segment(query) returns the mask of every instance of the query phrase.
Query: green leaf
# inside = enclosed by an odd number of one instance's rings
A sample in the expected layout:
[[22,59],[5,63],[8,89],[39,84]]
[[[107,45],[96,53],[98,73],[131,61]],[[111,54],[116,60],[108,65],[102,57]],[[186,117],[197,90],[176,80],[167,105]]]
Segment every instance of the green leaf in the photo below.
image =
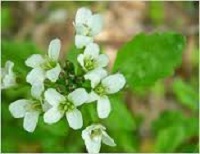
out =
[[32,43],[28,42],[17,42],[7,41],[3,41],[2,44],[2,52],[1,54],[2,56],[1,66],[4,66],[6,61],[9,60],[13,61],[15,65],[14,67],[14,71],[21,77],[26,76],[26,75],[30,69],[25,64],[25,60],[30,56],[33,54],[37,53],[41,53]]
[[[156,135],[155,152],[176,152],[181,147],[183,143],[186,143],[191,139],[195,137],[198,137],[198,129],[199,131],[198,124],[198,118],[194,117],[188,117],[184,115],[183,114],[183,113],[176,111],[166,111],[162,113],[159,118],[152,123],[152,125],[153,133]],[[182,147],[181,150],[184,151],[184,147]]]
[[175,148],[177,148],[180,143],[184,140],[185,135],[184,128],[180,126],[178,127],[171,127],[163,130],[159,132],[159,134],[157,138],[155,148],[155,152],[174,152]]
[[108,133],[114,140],[116,144],[116,146],[114,147],[112,147],[102,144],[102,147],[101,152],[104,153],[119,153],[117,152],[125,153],[129,152],[130,153],[137,152],[139,148],[139,141],[138,132],[128,131],[120,130],[116,131],[112,130],[112,131],[107,130],[109,131]]
[[41,120],[39,124],[40,129],[43,129],[43,131],[51,133],[52,135],[59,136],[66,136],[68,135],[68,131],[69,127],[66,122],[66,119],[63,119],[58,122],[54,124],[50,125],[48,125]]
[[136,36],[130,41],[122,46],[119,50],[114,66],[113,70],[114,72],[119,71],[124,74],[130,87],[133,88],[142,87],[151,85],[159,79],[163,78],[172,74],[177,66],[181,63],[182,53],[185,44],[185,40],[183,36],[179,34],[173,33],[157,33],[148,35],[143,33]]
[[117,146],[113,148],[114,147],[105,147],[106,150],[102,149],[102,152],[135,152],[138,150],[139,146],[139,139],[136,132],[136,120],[134,116],[125,103],[124,98],[122,93],[118,93],[120,94],[110,95],[109,97],[111,104],[112,109],[110,114],[108,118],[107,118],[102,121],[106,127],[107,129],[108,134],[114,139]]
[[180,79],[176,79],[178,80],[175,80],[173,86],[173,90],[178,100],[178,102],[185,106],[194,111],[197,111],[198,109],[198,104],[199,100],[198,95],[198,90],[196,90],[190,85],[186,83]]
[[[111,104],[112,110],[109,116],[109,117],[104,120],[107,128],[111,130],[135,130],[136,127],[134,117],[128,109],[123,99],[122,95],[118,94],[119,95],[115,95],[109,96],[109,97]],[[123,124],[122,122],[121,120],[123,120]]]

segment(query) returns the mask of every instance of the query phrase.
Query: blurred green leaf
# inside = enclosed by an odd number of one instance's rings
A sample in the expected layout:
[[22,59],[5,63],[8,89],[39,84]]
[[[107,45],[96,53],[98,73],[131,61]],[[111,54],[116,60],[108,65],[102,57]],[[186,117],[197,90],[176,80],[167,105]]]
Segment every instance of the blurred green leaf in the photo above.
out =
[[184,117],[180,111],[174,112],[176,111],[172,112],[174,111],[169,112],[171,111],[164,111],[159,117],[159,118],[154,121],[153,120],[152,127],[153,133],[157,134],[158,132],[159,134],[159,131],[168,127],[170,123],[170,126],[177,125],[181,125],[184,121]]
[[182,80],[180,79],[176,79],[173,84],[173,88],[174,94],[175,94],[177,99],[178,99],[178,102],[185,106],[194,111],[197,111],[198,109],[198,104],[199,100],[198,95],[198,90],[192,89],[194,88],[190,85],[186,83]]
[[165,14],[164,7],[164,3],[161,1],[150,1],[149,4],[149,15],[151,19],[151,21],[152,21],[154,25],[159,25],[163,23],[165,15],[164,12]]
[[3,7],[5,8],[1,8],[1,28],[4,29],[10,28],[11,25],[12,27],[13,22],[12,15],[11,17],[11,12],[9,7]]
[[178,146],[179,145],[181,144],[184,139],[185,135],[184,128],[180,126],[176,127],[170,127],[166,129],[161,130],[158,135],[155,146],[155,152],[174,152],[174,151]]
[[[111,130],[129,130],[135,130],[136,128],[135,121],[133,115],[132,116],[131,111],[129,111],[123,99],[122,95],[118,94],[114,95],[109,96],[109,97],[111,104],[112,110],[108,118],[107,117],[104,121],[106,125],[107,128]],[[123,124],[120,120],[120,119],[123,120]]]
[[[112,148],[106,147],[105,153],[107,150],[111,152],[133,152],[137,151],[139,142],[137,136],[138,135],[134,135],[134,131],[136,130],[136,123],[134,117],[131,112],[132,111],[129,111],[124,101],[123,95],[121,94],[110,95],[109,97],[111,104],[112,110],[108,118],[103,121],[107,129],[109,135],[114,138],[115,141],[117,145],[115,148]],[[129,136],[132,135],[132,137]]]
[[152,84],[159,79],[171,75],[174,71],[175,67],[176,67],[181,63],[182,53],[185,44],[185,40],[183,36],[179,34],[173,33],[169,33],[156,33],[147,35],[142,33],[137,35],[130,41],[121,47],[118,53],[114,66],[113,70],[114,72],[119,71],[124,74],[130,87],[134,89],[135,88],[140,87],[147,86]]
[[39,123],[39,127],[41,127],[38,129],[43,129],[43,130],[52,134],[56,136],[66,136],[68,135],[69,127],[67,123],[66,119],[63,118],[63,119],[58,122],[54,124],[50,125],[47,124],[42,121]]
[[[180,112],[176,111],[166,111],[162,113],[159,118],[152,123],[152,129],[154,134],[156,135],[155,152],[175,152],[177,148],[183,144],[183,143],[192,138],[198,136],[198,118],[194,117],[187,117]],[[182,147],[183,149],[185,148],[183,147]]]
[[40,53],[40,52],[36,46],[30,42],[18,42],[6,41],[2,41],[2,46],[1,51],[2,49],[1,56],[1,66],[4,66],[6,61],[9,60],[13,61],[15,65],[14,67],[14,71],[21,77],[25,77],[28,72],[30,69],[25,64],[25,60],[31,55],[36,53]]
[[198,144],[187,143],[183,144],[180,146],[179,147],[177,150],[178,152],[183,153],[198,153],[199,151],[199,144]]

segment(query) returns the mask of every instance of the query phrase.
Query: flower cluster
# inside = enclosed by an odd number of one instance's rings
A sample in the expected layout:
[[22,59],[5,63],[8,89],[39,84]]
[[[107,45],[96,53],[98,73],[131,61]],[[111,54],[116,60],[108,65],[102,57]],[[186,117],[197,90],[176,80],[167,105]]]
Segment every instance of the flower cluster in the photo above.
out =
[[[97,109],[98,117],[101,119],[107,118],[111,111],[111,106],[108,95],[116,93],[122,89],[126,82],[124,76],[119,73],[109,75],[106,68],[109,62],[108,56],[100,51],[98,44],[94,43],[94,37],[102,30],[103,20],[102,16],[98,14],[93,14],[88,8],[80,8],[77,12],[74,25],[76,31],[75,42],[78,51],[81,51],[77,56],[78,67],[81,69],[82,74],[76,74],[73,64],[67,61],[64,64],[58,61],[61,48],[61,42],[59,39],[55,39],[50,42],[48,52],[48,56],[43,56],[39,54],[35,54],[29,57],[25,62],[25,64],[33,69],[27,75],[26,80],[31,86],[31,92],[32,98],[18,100],[10,104],[9,109],[14,118],[24,118],[23,127],[29,132],[33,132],[35,129],[41,114],[45,123],[50,124],[56,123],[65,116],[70,127],[75,130],[81,129],[84,123],[82,114],[79,108],[79,106],[89,103],[93,103],[97,102]],[[100,151],[101,141],[105,144],[110,146],[114,146],[116,145],[114,141],[106,132],[106,128],[101,124],[96,124],[94,123],[87,127],[82,132],[82,137],[85,143],[87,151],[90,153],[97,153]],[[89,88],[84,88],[84,83],[89,81]],[[13,63],[7,74],[12,74],[10,70],[14,65]],[[10,77],[13,75],[7,75]]]

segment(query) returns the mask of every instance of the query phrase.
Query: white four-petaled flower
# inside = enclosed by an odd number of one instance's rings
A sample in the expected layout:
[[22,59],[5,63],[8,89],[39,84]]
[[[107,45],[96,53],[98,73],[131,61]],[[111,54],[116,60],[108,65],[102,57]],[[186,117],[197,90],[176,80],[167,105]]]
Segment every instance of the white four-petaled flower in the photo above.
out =
[[89,126],[84,130],[82,132],[82,137],[84,140],[86,147],[87,151],[90,153],[99,153],[101,146],[101,142],[102,142],[107,145],[112,146],[116,146],[116,145],[113,139],[107,134],[105,130],[106,130],[106,128],[100,124],[94,124],[90,126]]
[[109,59],[107,55],[106,54],[102,54],[98,53],[100,52],[99,46],[95,43],[89,43],[91,44],[87,45],[83,53],[84,54],[79,54],[77,58],[77,59],[79,63],[86,72],[92,71],[92,70],[105,67],[108,65]]
[[52,106],[44,115],[44,120],[45,122],[51,124],[59,121],[65,114],[70,127],[74,129],[79,129],[82,127],[83,123],[82,115],[80,111],[76,108],[86,102],[88,98],[88,93],[83,88],[79,88],[70,93],[67,97],[65,97],[56,91],[55,89],[49,88],[44,94],[46,101]]
[[92,42],[93,42],[93,37],[99,33],[102,29],[103,25],[103,20],[102,16],[98,14],[94,14],[93,16],[92,12],[89,9],[85,8],[79,8],[76,14],[75,21],[74,25],[76,30],[75,43],[76,47],[78,48],[82,48],[86,46],[88,44]]
[[26,78],[26,81],[32,85],[32,86],[31,90],[33,95],[37,98],[39,98],[41,94],[44,90],[44,85],[43,83],[46,78],[50,80],[52,82],[56,82],[61,71],[61,68],[59,63],[58,62],[59,54],[61,46],[60,40],[59,39],[55,39],[50,42],[48,52],[48,56],[44,57],[39,54],[35,54],[28,58],[25,63],[28,66],[33,68],[31,72],[30,71]]
[[90,80],[91,80],[92,91],[91,92],[89,95],[89,99],[87,101],[88,103],[93,102],[97,100],[97,110],[99,118],[107,118],[111,110],[111,107],[109,99],[107,95],[116,93],[123,88],[126,82],[125,78],[122,74],[118,73],[113,75],[105,76],[107,75],[106,71],[102,69],[103,70],[97,70],[97,71],[87,75],[86,78]]
[[4,68],[1,68],[1,89],[5,89],[13,86],[16,85],[16,77],[14,72],[13,71],[14,63],[11,61],[6,61],[5,66]]
[[38,100],[32,100],[22,99],[14,102],[9,105],[9,109],[14,118],[23,118],[24,116],[23,125],[24,129],[29,132],[33,132],[35,129],[38,122],[38,119],[41,112],[42,114],[42,106],[40,101]]

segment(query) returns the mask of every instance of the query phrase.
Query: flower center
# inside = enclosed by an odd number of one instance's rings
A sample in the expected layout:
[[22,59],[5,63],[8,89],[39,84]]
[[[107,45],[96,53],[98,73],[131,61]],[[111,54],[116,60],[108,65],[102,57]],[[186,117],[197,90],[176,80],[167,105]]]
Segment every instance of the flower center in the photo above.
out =
[[91,131],[91,136],[90,134],[91,139],[95,139],[94,138],[101,135],[102,133],[101,129],[95,129]]
[[36,100],[34,102],[26,105],[25,108],[27,111],[42,111],[42,106],[40,102]]
[[104,87],[100,84],[96,87],[95,87],[94,91],[99,95],[101,96],[106,94],[105,91],[105,87]]
[[51,59],[48,57],[46,57],[46,61],[45,62],[41,64],[41,67],[45,70],[49,70],[55,67],[56,67],[56,62]]
[[60,111],[65,112],[67,112],[75,109],[75,107],[73,103],[69,101],[64,101],[60,103],[58,107]]
[[92,30],[87,24],[83,24],[84,28],[84,35],[86,36],[90,36],[91,30]]
[[85,59],[84,64],[85,64],[85,68],[89,71],[94,69],[95,68],[95,64],[94,59],[88,58],[89,59]]

